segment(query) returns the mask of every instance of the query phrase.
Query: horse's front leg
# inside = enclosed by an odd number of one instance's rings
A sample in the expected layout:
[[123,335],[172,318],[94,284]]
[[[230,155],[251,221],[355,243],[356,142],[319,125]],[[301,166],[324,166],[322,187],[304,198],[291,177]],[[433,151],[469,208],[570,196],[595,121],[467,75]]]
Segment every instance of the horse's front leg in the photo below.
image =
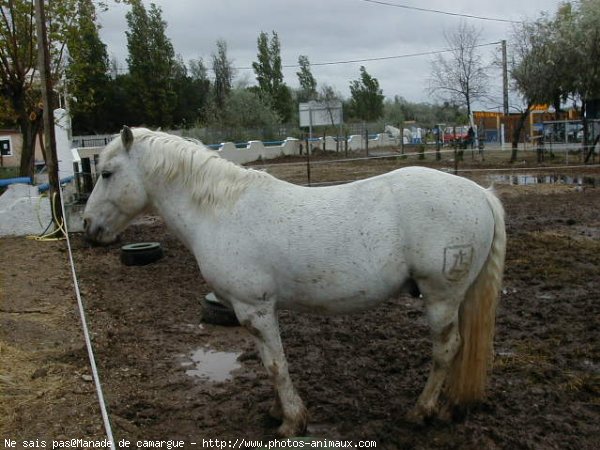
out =
[[275,409],[281,407],[282,423],[278,430],[278,434],[283,437],[290,437],[305,433],[307,424],[307,411],[301,399],[295,391],[288,371],[288,367],[280,336],[278,322],[273,301],[267,300],[263,303],[250,305],[239,301],[231,301],[232,305],[241,324],[246,327],[255,339],[264,365],[275,386],[276,394]]

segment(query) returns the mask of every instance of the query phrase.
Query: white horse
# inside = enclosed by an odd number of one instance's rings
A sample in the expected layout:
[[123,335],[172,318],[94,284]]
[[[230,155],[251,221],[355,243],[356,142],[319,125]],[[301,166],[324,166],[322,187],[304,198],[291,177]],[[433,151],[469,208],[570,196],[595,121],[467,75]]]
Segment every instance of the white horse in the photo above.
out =
[[278,432],[285,437],[305,432],[308,413],[290,379],[278,327],[277,310],[281,308],[323,313],[344,313],[369,308],[405,290],[422,295],[433,340],[433,364],[425,387],[409,417],[419,420],[438,413],[438,398],[443,390],[447,405],[462,405],[482,398],[491,359],[496,305],[503,269],[506,240],[502,204],[493,193],[465,179],[427,168],[409,167],[361,181],[333,187],[305,188],[282,181],[266,173],[242,168],[219,157],[214,151],[172,135],[127,127],[101,153],[100,164],[101,175],[90,197],[83,217],[87,238],[100,243],[111,243],[135,216],[152,206],[196,257],[203,277],[216,293],[233,308],[239,320],[255,338],[264,365],[276,388],[276,401],[271,413],[283,420]]

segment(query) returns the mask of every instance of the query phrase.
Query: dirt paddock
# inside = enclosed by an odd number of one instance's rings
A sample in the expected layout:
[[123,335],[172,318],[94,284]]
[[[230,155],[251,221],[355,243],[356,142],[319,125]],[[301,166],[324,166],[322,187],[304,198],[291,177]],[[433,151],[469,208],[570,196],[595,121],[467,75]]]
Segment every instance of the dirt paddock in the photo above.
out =
[[[497,321],[496,356],[487,399],[452,424],[437,421],[416,427],[403,419],[424,386],[430,363],[430,345],[420,300],[408,297],[390,300],[371,311],[355,315],[328,317],[280,312],[281,330],[293,380],[310,413],[310,435],[334,439],[373,440],[379,448],[502,448],[597,449],[600,441],[600,189],[558,185],[544,186],[497,186],[507,212],[508,247],[505,277]],[[92,249],[79,235],[72,238],[75,261],[112,426],[117,440],[184,440],[187,448],[202,448],[202,439],[273,439],[277,424],[267,417],[274,392],[248,334],[241,328],[203,324],[199,299],[210,291],[199,274],[195,260],[156,217],[148,217],[126,230],[121,242],[161,241],[166,257],[143,268],[124,266],[119,262],[119,245]],[[65,242],[38,242],[21,238],[0,238],[1,285],[0,324],[0,440],[13,439],[21,449],[27,441],[47,442],[76,438],[101,440],[105,437],[74,296]],[[201,348],[237,354],[238,367],[228,381],[215,381],[190,375],[190,355]]]

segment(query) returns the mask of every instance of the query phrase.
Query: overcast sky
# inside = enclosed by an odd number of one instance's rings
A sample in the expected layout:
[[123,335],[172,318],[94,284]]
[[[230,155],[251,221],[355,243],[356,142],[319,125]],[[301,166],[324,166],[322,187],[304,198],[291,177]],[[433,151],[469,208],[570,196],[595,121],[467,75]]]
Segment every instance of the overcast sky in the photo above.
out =
[[[384,0],[380,2],[369,0],[154,0],[161,7],[163,19],[167,22],[167,33],[177,53],[186,61],[202,57],[208,67],[218,39],[224,39],[228,46],[228,55],[237,69],[236,80],[244,80],[249,84],[255,84],[254,72],[248,69],[256,59],[258,34],[262,31],[278,33],[281,44],[281,56],[284,65],[296,65],[299,55],[307,55],[312,65],[312,72],[318,83],[331,85],[345,97],[349,96],[349,83],[358,78],[360,65],[364,65],[369,73],[378,79],[385,96],[392,98],[397,94],[411,101],[434,102],[427,89],[433,56],[419,56],[319,66],[320,63],[388,57],[437,51],[448,48],[443,34],[456,30],[462,20],[482,30],[481,44],[509,39],[513,24],[503,21],[468,18],[453,15],[407,9],[388,5],[398,5],[443,11],[449,13],[515,21],[536,19],[542,11],[555,12],[560,0]],[[127,49],[125,32],[127,28],[125,15],[129,7],[114,4],[110,10],[99,15],[102,39],[107,45],[110,58],[116,57],[122,67],[126,68]],[[492,72],[491,90],[501,99],[501,71],[495,68]],[[289,87],[298,87],[297,68],[284,68],[284,78]],[[490,61],[499,49],[499,44],[481,47],[482,54]],[[502,108],[493,102],[479,107],[492,110]],[[143,0],[148,8],[151,1]]]

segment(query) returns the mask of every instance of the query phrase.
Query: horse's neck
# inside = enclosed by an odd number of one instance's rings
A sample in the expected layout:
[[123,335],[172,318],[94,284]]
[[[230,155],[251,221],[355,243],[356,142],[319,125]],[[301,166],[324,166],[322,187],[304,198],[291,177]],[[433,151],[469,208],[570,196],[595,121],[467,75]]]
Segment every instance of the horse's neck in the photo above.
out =
[[238,167],[226,162],[222,168],[220,159],[214,159],[204,164],[212,164],[212,167],[202,166],[194,170],[209,170],[210,176],[196,178],[192,177],[176,176],[170,180],[168,175],[159,172],[152,175],[146,174],[146,189],[151,200],[152,205],[182,240],[200,238],[203,232],[209,233],[217,220],[226,212],[235,209],[238,199],[248,189],[253,189],[265,184],[269,184],[277,181],[268,175]]
[[200,231],[202,224],[202,216],[198,211],[198,207],[195,203],[189,191],[178,189],[174,186],[169,184],[165,185],[159,182],[150,189],[151,202],[154,209],[164,220],[170,230],[174,232],[181,241],[190,249],[191,244],[192,234]]

